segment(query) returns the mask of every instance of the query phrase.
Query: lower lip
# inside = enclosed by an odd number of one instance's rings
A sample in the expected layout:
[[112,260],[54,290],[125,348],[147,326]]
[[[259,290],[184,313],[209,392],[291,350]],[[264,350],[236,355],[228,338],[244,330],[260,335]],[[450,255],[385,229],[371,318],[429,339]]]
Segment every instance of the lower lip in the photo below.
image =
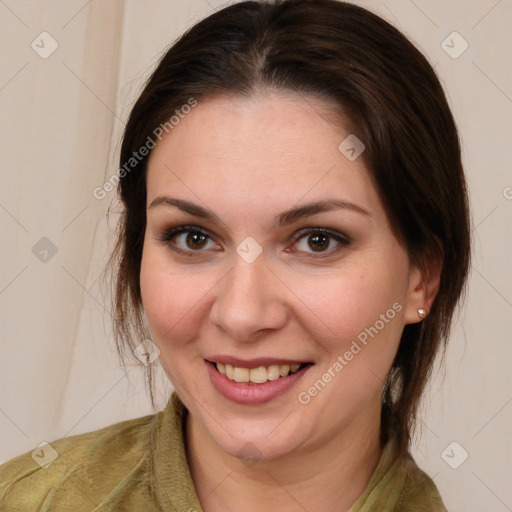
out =
[[207,370],[213,385],[224,397],[234,402],[241,404],[249,404],[251,405],[264,403],[269,401],[284,393],[295,385],[309,369],[312,365],[305,366],[295,373],[286,377],[283,377],[260,384],[248,383],[239,383],[231,380],[220,373],[212,363],[206,361]]

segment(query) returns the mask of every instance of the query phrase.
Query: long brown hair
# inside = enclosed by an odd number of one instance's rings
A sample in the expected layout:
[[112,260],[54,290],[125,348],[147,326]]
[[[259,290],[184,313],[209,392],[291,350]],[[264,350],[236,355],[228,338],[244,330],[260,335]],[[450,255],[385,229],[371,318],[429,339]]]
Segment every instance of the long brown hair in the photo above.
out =
[[[128,119],[121,147],[119,192],[124,208],[117,235],[117,242],[108,264],[115,273],[114,320],[115,337],[121,357],[148,336],[144,326],[139,276],[146,220],[146,190],[145,173],[148,156],[133,161],[134,155],[153,138],[159,126],[164,125],[192,98],[196,101],[218,94],[252,96],[256,90],[267,89],[313,94],[328,99],[350,121],[351,131],[366,144],[363,157],[397,238],[407,250],[412,262],[422,266],[430,257],[442,257],[443,264],[439,292],[427,317],[421,323],[406,325],[382,397],[382,436],[385,440],[391,431],[398,437],[402,456],[406,456],[415,425],[420,398],[431,373],[436,354],[446,346],[453,314],[464,289],[470,261],[470,226],[467,194],[461,159],[457,129],[439,80],[424,56],[396,29],[378,16],[360,7],[335,0],[269,0],[240,2],[214,13],[191,28],[166,52],[145,86]],[[149,390],[153,404],[152,366],[147,366]]]

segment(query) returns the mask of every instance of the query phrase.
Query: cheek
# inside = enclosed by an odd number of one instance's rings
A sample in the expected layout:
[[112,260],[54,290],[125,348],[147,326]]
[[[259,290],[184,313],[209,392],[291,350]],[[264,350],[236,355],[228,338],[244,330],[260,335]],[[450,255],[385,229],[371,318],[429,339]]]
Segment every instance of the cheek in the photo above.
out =
[[176,345],[191,335],[193,329],[197,327],[197,316],[201,308],[201,299],[206,295],[209,288],[208,281],[193,273],[174,273],[162,252],[149,248],[144,250],[141,265],[140,283],[143,304],[150,328],[153,341],[160,349],[164,345]]
[[344,375],[336,381],[344,380],[344,384],[336,393],[355,397],[374,392],[385,378],[395,356],[403,328],[403,315],[406,286],[403,273],[386,263],[373,261],[370,265],[358,266],[357,270],[348,265],[340,272],[311,279],[302,279],[301,284],[296,290],[298,295],[308,307],[303,309],[302,326],[309,331],[316,344],[321,346],[324,356],[322,360],[322,371],[328,371],[336,360],[341,366],[337,365],[338,372],[334,369],[336,375]]
[[309,311],[308,324],[316,326],[332,336],[344,339],[348,336],[353,336],[375,323],[384,314],[390,310],[389,315],[395,320],[398,307],[393,308],[394,304],[403,301],[403,289],[384,272],[360,271],[356,272],[349,271],[313,279],[302,279],[300,285],[295,288],[297,295],[306,306]]

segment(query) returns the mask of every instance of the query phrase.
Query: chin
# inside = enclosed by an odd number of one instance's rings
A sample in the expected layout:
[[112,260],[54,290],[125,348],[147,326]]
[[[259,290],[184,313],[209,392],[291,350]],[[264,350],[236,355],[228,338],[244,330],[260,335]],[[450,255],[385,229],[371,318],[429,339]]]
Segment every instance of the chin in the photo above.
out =
[[282,408],[277,414],[257,414],[253,410],[253,417],[249,418],[247,413],[214,407],[207,413],[204,408],[197,404],[191,404],[190,413],[208,437],[226,454],[241,459],[269,461],[281,458],[297,450],[307,437],[309,432],[304,428],[304,420],[297,421],[297,415]]
[[300,441],[289,431],[282,436],[266,432],[256,431],[250,427],[248,433],[244,435],[235,436],[231,436],[225,432],[221,434],[217,432],[210,432],[211,436],[222,451],[229,455],[245,461],[247,466],[250,466],[257,462],[271,461],[283,458],[297,450],[300,445]]

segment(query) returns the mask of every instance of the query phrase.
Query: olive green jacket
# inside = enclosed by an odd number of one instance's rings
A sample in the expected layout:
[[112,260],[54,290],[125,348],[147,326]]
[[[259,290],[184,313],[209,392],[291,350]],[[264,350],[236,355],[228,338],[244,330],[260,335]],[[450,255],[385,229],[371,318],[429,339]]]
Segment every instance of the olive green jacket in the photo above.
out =
[[[120,512],[135,511],[202,512],[201,506],[192,481],[185,454],[183,427],[187,410],[174,392],[165,409],[157,414],[121,422],[92,432],[61,439],[14,458],[0,466],[0,512]],[[387,443],[378,465],[365,491],[348,512],[447,512],[432,480],[416,466],[412,458],[400,465],[396,460],[395,444]]]

